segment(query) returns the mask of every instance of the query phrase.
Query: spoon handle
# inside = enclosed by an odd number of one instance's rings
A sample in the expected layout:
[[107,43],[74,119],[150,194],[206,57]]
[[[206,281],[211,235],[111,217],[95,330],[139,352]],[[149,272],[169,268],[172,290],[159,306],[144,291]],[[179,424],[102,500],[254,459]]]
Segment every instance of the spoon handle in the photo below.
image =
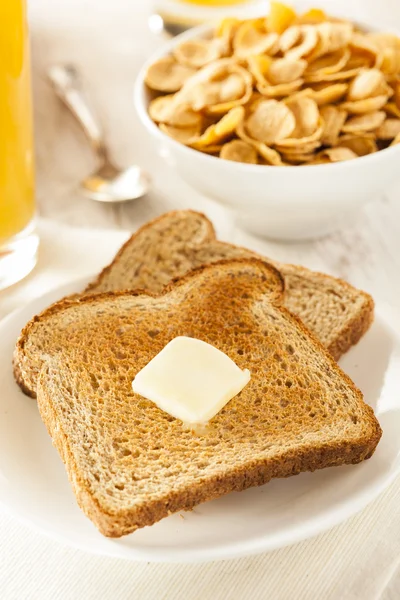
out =
[[107,159],[107,152],[101,127],[94,116],[85,99],[80,89],[79,80],[79,75],[77,69],[71,65],[58,65],[51,67],[48,71],[48,77],[55,91],[58,96],[70,110],[75,117],[85,133],[94,150],[103,162]]

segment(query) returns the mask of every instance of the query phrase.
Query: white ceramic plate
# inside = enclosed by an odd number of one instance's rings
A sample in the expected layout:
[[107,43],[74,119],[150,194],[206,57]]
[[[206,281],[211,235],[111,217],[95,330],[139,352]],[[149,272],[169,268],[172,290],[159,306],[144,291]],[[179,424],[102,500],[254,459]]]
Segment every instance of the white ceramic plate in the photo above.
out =
[[23,395],[13,380],[11,360],[14,345],[20,330],[31,317],[55,300],[83,288],[87,281],[79,281],[47,294],[8,316],[0,325],[0,502],[6,510],[19,519],[53,538],[92,553],[145,561],[184,562],[232,558],[278,548],[317,534],[332,527],[363,508],[388,486],[400,470],[400,339],[379,315],[371,330],[363,339],[340,363],[364,393],[366,401],[373,406],[384,431],[382,439],[374,456],[360,465],[328,469],[283,480],[275,480],[262,487],[228,495],[218,500],[203,504],[191,512],[173,515],[155,525],[118,540],[108,539],[102,536],[77,506],[62,463],[41,421],[35,401]]

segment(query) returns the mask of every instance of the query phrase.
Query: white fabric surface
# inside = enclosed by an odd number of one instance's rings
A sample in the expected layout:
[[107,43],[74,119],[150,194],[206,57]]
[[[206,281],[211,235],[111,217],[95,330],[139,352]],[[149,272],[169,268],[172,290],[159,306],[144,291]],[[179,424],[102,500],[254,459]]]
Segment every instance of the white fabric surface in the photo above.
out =
[[[380,498],[354,518],[321,536],[281,550],[250,558],[196,565],[168,565],[146,564],[92,556],[45,538],[5,514],[0,513],[0,599],[5,600],[98,600],[151,600],[155,599],[194,600],[268,599],[275,600],[397,600],[400,596],[400,478]],[[93,273],[108,262],[128,234],[120,232],[74,229],[43,220],[39,224],[41,246],[39,263],[34,273],[11,290],[0,292],[0,316],[55,287],[74,279]]]

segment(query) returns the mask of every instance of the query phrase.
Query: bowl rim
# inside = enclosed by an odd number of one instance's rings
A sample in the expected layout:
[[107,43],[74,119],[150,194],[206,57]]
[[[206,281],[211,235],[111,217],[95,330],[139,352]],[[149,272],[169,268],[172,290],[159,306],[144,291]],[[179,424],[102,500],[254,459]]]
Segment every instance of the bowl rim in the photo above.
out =
[[[170,54],[172,50],[182,42],[188,40],[202,37],[211,32],[215,24],[206,23],[192,28],[176,36],[160,47],[145,61],[135,79],[133,91],[133,102],[142,124],[155,136],[161,140],[169,143],[179,150],[199,159],[212,163],[216,161],[230,167],[238,168],[244,173],[254,173],[282,171],[282,166],[267,165],[243,163],[221,159],[220,157],[201,152],[177,141],[163,132],[151,118],[148,113],[148,105],[144,99],[147,89],[145,82],[145,75],[149,67],[156,61]],[[307,167],[307,172],[313,172],[317,168],[320,175],[324,170],[329,172],[335,169],[353,169],[355,162],[359,167],[366,166],[372,162],[376,164],[384,159],[388,154],[393,155],[400,152],[400,144],[363,156],[357,158],[357,159],[317,165],[284,165],[283,173],[305,172],[298,167]],[[358,26],[373,31],[381,31],[381,29],[357,20],[352,22]],[[390,33],[399,33],[395,30],[391,30]]]

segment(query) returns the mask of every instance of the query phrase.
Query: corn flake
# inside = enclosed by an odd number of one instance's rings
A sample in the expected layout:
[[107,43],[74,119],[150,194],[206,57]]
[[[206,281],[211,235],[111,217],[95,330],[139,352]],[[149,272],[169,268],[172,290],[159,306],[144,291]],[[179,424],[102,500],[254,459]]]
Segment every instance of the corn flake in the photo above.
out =
[[384,108],[385,111],[387,115],[393,117],[400,118],[400,108],[395,103],[391,102],[389,102]]
[[288,83],[284,83],[276,85],[271,85],[267,83],[263,85],[258,83],[257,87],[258,91],[264,96],[268,98],[282,98],[291,94],[299,90],[305,80],[299,79]]
[[287,103],[295,118],[296,126],[292,134],[292,138],[306,138],[312,135],[318,127],[320,120],[320,115],[318,107],[315,101],[311,98],[305,96],[301,97],[297,96]]
[[296,17],[296,13],[292,8],[274,0],[271,0],[270,7],[270,12],[267,19],[267,27],[268,31],[278,33],[276,34],[281,34],[295,21]]
[[376,129],[382,125],[386,118],[386,113],[382,111],[378,111],[359,116],[355,116],[348,119],[344,126],[342,127],[342,131],[346,133],[363,133],[368,131],[372,131]]
[[193,111],[189,105],[177,103],[176,95],[168,95],[166,96],[160,96],[152,101],[149,106],[149,114],[153,121],[179,127],[187,127],[200,125],[202,118],[197,112]]
[[305,56],[309,55],[316,45],[318,41],[318,36],[315,27],[308,25],[303,25],[299,27],[300,37],[300,43],[291,47],[286,53],[285,55],[287,59],[297,60]]
[[348,95],[348,100],[354,101],[357,100],[361,100],[373,96],[376,89],[386,81],[383,74],[379,69],[374,68],[372,69],[367,69],[360,71],[350,85]]
[[243,141],[251,145],[256,149],[258,153],[266,162],[268,164],[275,166],[284,166],[280,155],[277,151],[263,143],[253,139],[246,133],[243,121],[237,127],[236,131],[239,138]]
[[278,39],[278,33],[268,33],[262,25],[256,20],[244,22],[237,30],[233,40],[234,55],[240,58],[246,58],[250,56],[266,53],[274,46]]
[[155,91],[164,92],[177,92],[183,85],[196,71],[186,66],[180,65],[173,57],[169,56],[160,59],[155,63],[149,67],[145,76],[145,81],[148,87]]
[[264,102],[260,102],[256,108],[247,119],[245,123],[245,127],[250,137],[267,145],[271,145],[280,141],[292,134],[295,128],[296,124],[295,118],[291,110],[283,103],[273,100],[265,100]]
[[327,157],[331,163],[339,162],[347,160],[351,160],[356,158],[359,156],[349,148],[345,147],[338,146],[338,147],[326,149],[321,152],[318,156]]
[[222,57],[225,50],[225,45],[222,40],[218,39],[206,40],[187,40],[174,49],[173,54],[177,62],[178,62],[182,65],[196,69],[200,68]]
[[223,145],[221,149],[219,154],[220,158],[237,162],[241,162],[251,164],[258,164],[258,158],[256,149],[250,144],[242,140],[236,139]]
[[213,125],[209,126],[203,134],[197,138],[193,139],[190,144],[193,148],[200,149],[221,142],[234,133],[237,127],[244,117],[244,111],[243,107],[235,107],[229,111],[226,115],[224,115],[220,121]]
[[339,136],[347,117],[346,111],[334,105],[327,105],[321,108],[321,113],[324,123],[324,128],[321,141],[324,145],[332,146],[336,146],[338,141]]
[[305,80],[308,82],[315,82],[326,81],[325,76],[341,71],[347,64],[350,58],[351,53],[348,47],[325,55],[312,62],[307,69],[305,75]]
[[342,99],[347,92],[348,88],[349,87],[347,83],[342,83],[330,84],[330,83],[325,85],[319,89],[313,89],[311,97],[314,99],[318,106],[322,106],[328,104],[336,102]]
[[186,145],[189,144],[192,139],[198,137],[201,129],[200,126],[195,126],[183,128],[168,125],[164,123],[160,123],[159,128],[170,137],[179,142]]
[[365,133],[367,134],[354,135],[348,134],[340,137],[338,144],[342,147],[347,147],[359,156],[363,156],[379,151],[375,140],[375,136],[372,134]]
[[299,25],[293,26],[288,28],[280,37],[278,41],[279,49],[282,53],[286,53],[298,43],[301,37],[301,29]]
[[375,136],[376,134],[377,139],[384,140],[393,140],[400,132],[400,119],[395,119],[389,118],[384,121],[375,131]]
[[362,100],[354,101],[350,101],[342,103],[341,107],[350,114],[354,115],[367,113],[377,111],[384,107],[388,100],[388,96],[384,95],[382,96],[378,96],[367,98]]
[[302,59],[292,60],[288,58],[280,58],[272,61],[267,72],[268,81],[273,85],[291,83],[300,79],[302,76],[307,66],[307,62]]

